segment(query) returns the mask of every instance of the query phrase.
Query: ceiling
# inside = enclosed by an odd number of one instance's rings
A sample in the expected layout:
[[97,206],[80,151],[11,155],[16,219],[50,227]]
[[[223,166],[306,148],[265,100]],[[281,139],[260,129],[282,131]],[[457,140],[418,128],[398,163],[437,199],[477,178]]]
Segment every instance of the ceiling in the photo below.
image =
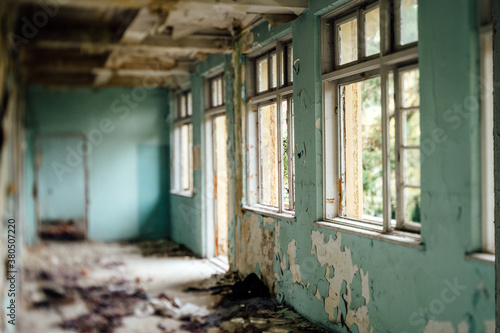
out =
[[[158,86],[179,86],[188,80],[189,73],[193,72],[196,62],[205,59],[208,54],[230,53],[234,46],[235,37],[241,32],[264,19],[268,20],[273,25],[293,20],[308,7],[308,0],[48,0],[17,0],[19,17],[16,33],[22,42],[20,56],[24,78],[28,84],[38,84],[61,87],[84,86],[100,87],[111,86],[141,86],[148,80]],[[31,23],[35,31],[30,30]]]

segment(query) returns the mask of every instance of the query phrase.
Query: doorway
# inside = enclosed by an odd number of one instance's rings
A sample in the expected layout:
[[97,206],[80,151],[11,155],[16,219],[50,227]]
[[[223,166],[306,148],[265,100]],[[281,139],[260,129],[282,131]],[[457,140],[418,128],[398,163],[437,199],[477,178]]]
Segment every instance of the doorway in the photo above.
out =
[[37,137],[36,146],[36,199],[38,235],[43,239],[72,240],[87,238],[87,182],[86,139],[80,135],[42,135]]
[[228,246],[228,229],[229,225],[228,218],[228,185],[227,134],[226,116],[222,113],[213,115],[207,116],[206,129],[206,143],[207,177],[208,183],[206,196],[207,198],[207,206],[208,246],[207,253],[209,257],[218,257],[227,262]]

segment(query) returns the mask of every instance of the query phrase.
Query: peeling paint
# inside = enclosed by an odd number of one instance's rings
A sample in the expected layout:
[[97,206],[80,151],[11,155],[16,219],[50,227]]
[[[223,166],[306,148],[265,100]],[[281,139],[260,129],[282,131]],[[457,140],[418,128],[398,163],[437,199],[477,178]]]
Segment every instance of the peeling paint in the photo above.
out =
[[291,271],[292,275],[293,283],[302,283],[302,277],[301,279],[300,269],[299,265],[295,263],[296,254],[297,248],[297,243],[294,239],[288,244],[287,248],[287,252],[289,259],[290,273]]
[[317,130],[321,130],[321,119],[319,116],[316,121],[316,128]]
[[[334,239],[330,234],[325,242],[325,235],[318,231],[312,231],[311,238],[312,240],[311,253],[316,255],[317,259],[321,266],[326,265],[326,270],[325,277],[329,284],[329,292],[324,301],[324,308],[330,321],[337,323],[342,321],[342,317],[348,328],[355,324],[359,332],[369,332],[374,328],[369,326],[368,304],[370,300],[369,293],[369,284],[368,273],[358,269],[357,265],[353,264],[350,249],[346,247],[342,247],[340,234]],[[353,293],[360,296],[353,302]],[[355,276],[358,276],[358,283],[353,283]],[[361,298],[365,301],[360,302]],[[333,266],[335,270],[333,273]]]
[[430,319],[425,327],[424,333],[455,333],[455,330],[451,322],[440,322],[431,320]]

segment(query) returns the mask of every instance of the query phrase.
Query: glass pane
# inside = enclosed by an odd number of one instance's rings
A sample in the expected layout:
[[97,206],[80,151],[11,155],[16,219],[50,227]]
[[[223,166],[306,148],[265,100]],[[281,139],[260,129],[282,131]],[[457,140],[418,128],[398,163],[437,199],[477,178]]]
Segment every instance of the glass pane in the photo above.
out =
[[293,82],[293,47],[291,43],[288,47],[287,57],[288,69],[288,81],[289,83]]
[[410,111],[404,113],[403,119],[406,118],[406,140],[405,145],[412,146],[420,146],[420,113],[418,109]]
[[211,80],[211,107],[213,107],[217,106],[218,95],[217,90],[218,86],[217,85],[216,79],[212,79],[214,80]]
[[418,41],[418,0],[400,0],[400,45],[404,45]]
[[338,40],[338,44],[340,48],[338,51],[338,64],[341,65],[354,61],[358,59],[358,41],[357,20],[358,19],[354,18],[350,20],[337,26]]
[[261,181],[260,186],[260,203],[278,207],[278,177],[279,173],[278,168],[278,139],[277,126],[278,122],[277,115],[276,104],[271,104],[265,106],[259,107],[260,154],[260,177]]
[[390,176],[391,206],[391,219],[394,220],[396,219],[397,195],[396,182],[396,168],[395,163],[396,159],[395,146],[395,118],[394,116],[390,118],[389,124],[390,142],[390,161],[391,169]]
[[345,209],[347,217],[362,218],[382,218],[382,202],[383,198],[382,189],[382,139],[381,116],[381,93],[380,78],[376,77],[364,81],[342,86],[341,91],[344,118],[345,136],[345,182]]
[[268,64],[267,57],[260,59],[257,62],[257,91],[258,93],[269,90],[268,89]]
[[276,88],[277,86],[277,58],[276,53],[272,53],[274,54],[271,54],[271,88]]
[[287,66],[285,62],[284,52],[283,50],[280,54],[280,68],[281,72],[280,77],[280,82],[279,80],[280,86],[286,85],[285,84],[285,69]]
[[421,181],[420,174],[420,149],[404,149],[403,153],[405,158],[404,173],[404,178],[405,184],[411,185],[415,185],[420,186]]
[[282,136],[281,140],[283,159],[282,177],[283,181],[283,187],[284,209],[290,209],[290,197],[289,174],[289,150],[287,113],[288,115],[288,100],[284,99],[281,104],[281,132]]
[[223,81],[222,77],[220,77],[217,79],[218,89],[218,94],[217,105],[222,105],[224,104],[223,95],[224,97],[223,85]]
[[191,145],[190,138],[190,124],[186,124],[181,127],[181,141],[180,143],[182,147],[181,154],[181,162],[182,160],[181,169],[181,174],[182,172],[181,180],[182,190],[190,190],[190,176],[189,172],[190,168],[190,143]]
[[190,91],[187,95],[187,115],[190,116],[192,115],[192,94]]
[[184,94],[182,94],[180,100],[180,114],[181,118],[183,118],[187,116],[187,112],[186,107],[187,106],[186,101],[186,95]]
[[419,69],[412,69],[414,70],[406,71],[401,73],[402,102],[402,107],[417,107],[420,105],[419,82]]
[[365,52],[366,56],[369,56],[380,53],[380,12],[379,7],[377,7],[365,13],[364,19],[365,47]]
[[420,211],[421,205],[421,194],[420,196],[421,190],[418,188],[405,188],[405,204],[406,208],[405,221],[408,221],[420,223],[421,221],[421,215]]

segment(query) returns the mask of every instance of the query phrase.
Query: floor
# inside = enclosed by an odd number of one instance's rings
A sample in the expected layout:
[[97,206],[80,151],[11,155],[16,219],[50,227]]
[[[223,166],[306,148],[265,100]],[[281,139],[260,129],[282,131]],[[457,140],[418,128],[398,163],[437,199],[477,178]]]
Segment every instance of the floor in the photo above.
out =
[[224,260],[209,260],[196,258],[185,248],[169,241],[151,241],[132,244],[112,244],[77,242],[45,242],[34,248],[30,248],[24,258],[21,309],[17,332],[114,332],[119,333],[132,332],[136,333],[173,332],[322,332],[290,309],[277,304],[257,278],[239,281],[235,274],[223,274],[227,267]]

